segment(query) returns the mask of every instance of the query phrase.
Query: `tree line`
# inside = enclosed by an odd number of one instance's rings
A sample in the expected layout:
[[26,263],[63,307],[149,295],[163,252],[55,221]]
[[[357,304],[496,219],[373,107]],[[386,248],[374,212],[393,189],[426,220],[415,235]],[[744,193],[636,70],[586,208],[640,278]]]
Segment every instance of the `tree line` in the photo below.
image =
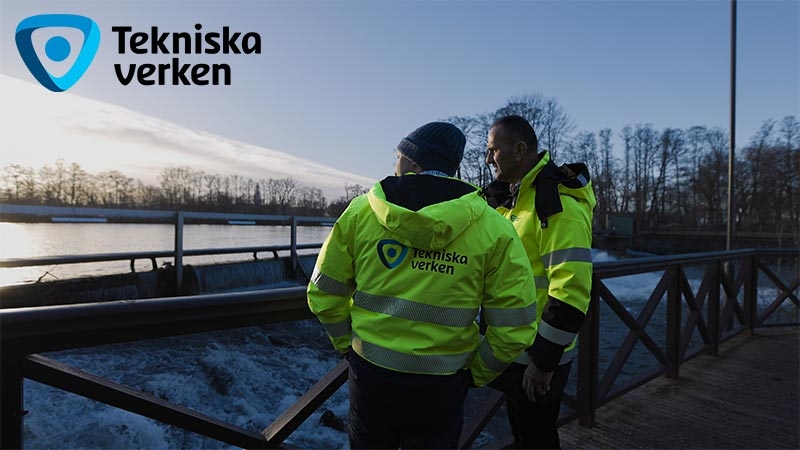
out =
[[[649,123],[624,126],[616,135],[611,129],[593,131],[577,131],[574,122],[554,98],[533,94],[513,98],[494,112],[448,118],[463,130],[468,139],[461,171],[461,178],[484,187],[492,180],[492,173],[485,163],[485,141],[491,124],[502,115],[516,114],[524,117],[533,125],[539,139],[539,151],[549,150],[556,163],[585,162],[589,168],[598,202],[595,214],[595,229],[605,229],[607,217],[617,214],[631,215],[638,231],[661,231],[722,232],[727,227],[729,136],[725,129],[694,126],[687,129],[667,128],[659,130]],[[788,116],[780,120],[768,119],[746,145],[736,149],[734,168],[735,230],[739,232],[770,233],[797,245],[800,241],[800,124],[795,116]],[[614,137],[622,146],[617,152],[614,145]]]
[[[467,144],[459,175],[463,179],[484,188],[493,178],[492,170],[485,164],[485,143],[489,128],[496,118],[509,114],[522,115],[533,125],[539,138],[540,151],[549,150],[557,164],[580,161],[588,164],[598,202],[595,214],[595,229],[605,229],[607,217],[617,214],[633,216],[638,231],[696,231],[722,232],[726,229],[727,207],[729,135],[726,130],[697,125],[686,129],[669,128],[658,129],[648,122],[629,125],[616,132],[606,128],[596,132],[578,130],[570,116],[554,99],[537,93],[512,98],[496,111],[468,116],[456,116],[445,119],[460,127],[467,137]],[[60,161],[35,169],[15,164],[7,165],[1,174],[0,201],[6,203],[43,205],[236,212],[266,214],[288,214],[337,217],[352,198],[366,191],[366,187],[345,184],[342,197],[327,200],[320,189],[304,185],[292,178],[264,179],[256,180],[235,175],[211,174],[186,167],[166,167],[157,177],[158,185],[147,185],[116,170],[90,174],[78,164]],[[796,117],[788,116],[780,120],[768,119],[745,146],[735,149],[735,228],[737,232],[769,233],[800,243],[800,125]]]
[[171,166],[162,170],[157,177],[158,186],[148,185],[117,170],[104,171],[94,174],[87,172],[77,163],[68,163],[61,159],[53,165],[45,165],[37,170],[17,164],[8,165],[3,170],[1,177],[0,201],[5,203],[34,205],[174,210],[337,217],[354,197],[366,191],[365,187],[345,183],[342,196],[332,200],[326,199],[321,189],[304,185],[294,178],[273,178],[256,180],[236,175],[212,174],[186,167]]

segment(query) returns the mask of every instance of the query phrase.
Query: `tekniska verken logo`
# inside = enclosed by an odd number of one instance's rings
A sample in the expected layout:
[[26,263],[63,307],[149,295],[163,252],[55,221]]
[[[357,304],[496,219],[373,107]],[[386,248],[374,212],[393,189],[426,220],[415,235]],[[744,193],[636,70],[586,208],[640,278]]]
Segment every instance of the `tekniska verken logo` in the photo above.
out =
[[[90,18],[84,16],[68,14],[46,14],[28,17],[20,22],[15,33],[16,46],[23,61],[31,73],[41,85],[54,92],[62,92],[72,87],[84,74],[94,59],[100,44],[100,31],[98,25]],[[76,30],[82,34],[83,40],[76,56],[68,35]],[[46,31],[50,32],[42,49],[37,52],[34,35]],[[41,58],[47,58],[46,62]]]

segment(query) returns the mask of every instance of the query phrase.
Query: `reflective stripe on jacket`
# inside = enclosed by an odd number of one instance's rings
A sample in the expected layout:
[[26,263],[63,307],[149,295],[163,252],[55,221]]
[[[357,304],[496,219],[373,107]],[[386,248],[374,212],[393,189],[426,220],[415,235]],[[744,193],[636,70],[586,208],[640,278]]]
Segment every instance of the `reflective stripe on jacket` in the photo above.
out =
[[565,350],[571,350],[575,345],[577,334],[583,323],[589,306],[592,274],[591,248],[592,238],[592,216],[596,201],[590,180],[585,177],[576,177],[572,188],[562,184],[557,185],[562,209],[546,219],[544,227],[535,210],[537,178],[550,162],[549,152],[543,152],[536,166],[522,178],[516,199],[511,207],[501,206],[496,209],[511,221],[521,238],[527,252],[533,272],[537,289],[537,307],[539,316],[537,334],[532,347],[528,352],[541,370],[552,371],[562,360]]
[[[322,247],[307,291],[309,307],[322,323],[336,348],[343,353],[350,346],[362,357],[373,364],[396,371],[424,374],[451,374],[468,367],[477,386],[487,384],[532,343],[535,334],[536,302],[532,273],[522,244],[508,221],[491,209],[474,187],[458,180],[428,175],[405,175],[401,177],[390,177],[374,186],[367,194],[355,198],[337,221]],[[444,201],[438,201],[414,211],[387,201],[384,189],[395,189],[402,184],[401,192],[412,189],[410,197],[443,194],[458,188],[466,193]],[[475,320],[481,306],[483,316],[490,326],[482,339]]]

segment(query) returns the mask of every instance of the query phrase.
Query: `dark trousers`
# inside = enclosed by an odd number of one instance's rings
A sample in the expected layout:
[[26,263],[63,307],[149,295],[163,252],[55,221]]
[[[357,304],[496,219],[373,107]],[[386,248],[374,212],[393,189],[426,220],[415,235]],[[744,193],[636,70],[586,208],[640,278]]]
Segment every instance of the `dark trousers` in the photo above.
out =
[[537,396],[536,403],[529,401],[522,387],[523,374],[527,366],[517,363],[513,363],[497,378],[488,385],[505,393],[507,412],[514,439],[514,447],[518,449],[560,449],[560,444],[557,426],[563,392],[567,382],[572,362],[558,366],[554,372],[550,385],[550,392],[544,396]]
[[424,375],[396,372],[373,365],[351,351],[350,355],[349,384],[350,404],[348,428],[351,449],[452,449],[457,448],[462,428],[465,397],[471,381],[470,373],[464,369],[453,375]]

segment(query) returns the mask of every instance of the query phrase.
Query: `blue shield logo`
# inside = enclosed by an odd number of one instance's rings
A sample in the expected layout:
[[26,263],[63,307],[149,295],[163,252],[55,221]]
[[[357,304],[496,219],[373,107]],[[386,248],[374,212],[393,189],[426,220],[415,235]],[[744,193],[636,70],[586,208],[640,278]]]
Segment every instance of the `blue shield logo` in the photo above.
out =
[[404,259],[408,252],[408,247],[395,240],[385,239],[378,242],[377,249],[378,254],[381,261],[387,268],[392,269],[398,266]]
[[[73,86],[84,74],[94,58],[99,47],[100,39],[100,31],[97,25],[92,19],[83,16],[67,14],[47,14],[28,17],[20,22],[16,30],[15,39],[19,53],[31,73],[41,85],[54,92],[62,92]],[[34,48],[32,36],[36,29],[62,27],[78,29],[83,35],[84,39],[77,57],[72,66],[63,76],[57,77],[52,75],[43,65]],[[65,60],[71,53],[71,47],[69,42],[65,37],[57,35],[48,39],[45,45],[45,54],[50,60],[58,62]]]

